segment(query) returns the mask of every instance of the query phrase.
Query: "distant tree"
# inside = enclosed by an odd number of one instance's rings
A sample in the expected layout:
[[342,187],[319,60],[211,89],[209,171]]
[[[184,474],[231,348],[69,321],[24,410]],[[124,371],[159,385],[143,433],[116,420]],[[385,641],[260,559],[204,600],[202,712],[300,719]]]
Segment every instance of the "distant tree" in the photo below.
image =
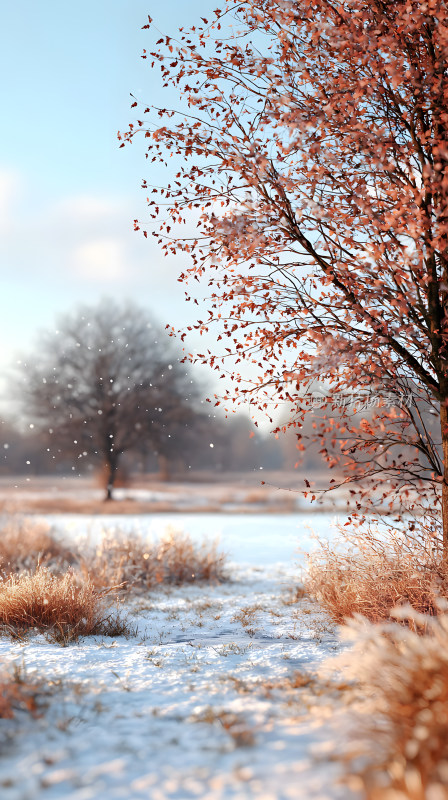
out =
[[167,417],[188,418],[195,412],[192,406],[197,391],[185,366],[181,364],[174,344],[142,308],[132,304],[119,305],[111,300],[103,300],[99,305],[85,306],[60,318],[57,329],[44,334],[35,351],[22,366],[22,388],[25,412],[36,429],[46,433],[54,446],[72,452],[80,459],[101,459],[106,466],[107,476],[106,499],[111,499],[121,455],[139,445],[152,443],[156,448],[163,437]]

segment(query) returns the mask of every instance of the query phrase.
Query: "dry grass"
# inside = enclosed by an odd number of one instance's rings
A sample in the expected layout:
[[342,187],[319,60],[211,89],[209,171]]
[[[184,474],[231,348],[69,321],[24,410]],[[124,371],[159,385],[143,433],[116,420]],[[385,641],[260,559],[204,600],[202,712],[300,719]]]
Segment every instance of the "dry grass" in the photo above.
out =
[[354,740],[363,742],[352,755],[351,772],[369,800],[447,800],[448,793],[448,615],[442,614],[436,618],[419,615],[410,609],[397,612],[400,618],[411,616],[415,630],[393,623],[372,625],[360,620],[352,621],[347,629],[349,638],[355,639],[355,648],[347,654],[346,670],[359,682],[363,695],[368,698],[365,709],[357,712],[354,722]]
[[109,593],[96,591],[91,583],[87,582],[80,585],[72,572],[67,572],[61,576],[55,576],[44,567],[38,567],[35,571],[18,575],[11,575],[0,584],[0,631],[21,639],[28,630],[37,630],[43,632],[52,640],[64,644],[75,640],[82,636],[95,635],[116,636],[130,633],[128,626],[114,609]]
[[227,557],[222,553],[218,553],[216,542],[196,544],[188,535],[168,530],[158,541],[148,542],[137,534],[131,534],[118,531],[106,531],[94,553],[88,556],[81,563],[82,572],[98,588],[121,585],[128,589],[139,590],[151,590],[162,584],[178,585],[195,582],[220,582],[226,579],[225,563]]
[[246,633],[250,636],[254,636],[258,630],[255,626],[257,619],[257,615],[264,610],[263,606],[256,604],[243,607],[232,616],[230,622],[240,622]]
[[35,716],[37,712],[37,699],[42,693],[42,685],[34,680],[28,678],[25,672],[22,668],[16,666],[12,674],[10,674],[5,671],[0,674],[0,719],[12,719],[17,711],[24,710]]
[[75,561],[75,554],[60,541],[49,524],[44,521],[28,519],[12,518],[0,529],[0,572],[4,575],[21,572],[35,568],[36,564],[44,565],[51,571],[63,571]]
[[410,605],[418,612],[433,615],[438,614],[438,598],[448,597],[448,569],[442,562],[436,540],[429,530],[421,529],[418,534],[411,535],[391,530],[386,537],[381,537],[371,529],[348,532],[341,528],[342,537],[337,544],[319,541],[319,549],[308,558],[308,568],[304,580],[305,590],[321,604],[333,621],[340,623],[356,614],[361,614],[374,622],[388,619],[392,609],[398,605]]
[[192,718],[192,721],[210,724],[219,724],[232,740],[234,747],[252,747],[255,743],[255,737],[254,732],[248,722],[243,715],[229,711],[221,710],[210,707]]
[[274,681],[266,680],[268,681],[263,682],[262,687],[264,691],[269,692],[275,689],[282,689],[286,690],[295,689],[300,689],[314,687],[317,685],[317,680],[315,676],[309,673],[296,670],[291,676],[287,676]]
[[226,556],[218,551],[216,542],[197,544],[188,535],[169,530],[157,541],[149,542],[137,533],[128,533],[115,529],[103,531],[102,537],[97,547],[73,545],[69,548],[62,543],[62,536],[44,521],[29,519],[11,518],[0,532],[0,574],[4,578],[25,572],[32,573],[39,567],[45,567],[48,572],[62,576],[70,569],[77,577],[78,584],[85,581],[101,591],[111,587],[136,590],[149,590],[165,584],[179,585],[194,582],[220,582],[227,578],[225,567]]
[[[12,501],[8,498],[4,500],[0,497],[0,512],[13,515],[22,513],[33,514],[82,514],[88,516],[100,516],[104,514],[116,516],[161,513],[184,513],[185,509],[177,506],[175,502],[168,500],[153,501],[149,502],[131,499],[115,500],[110,502],[101,499],[78,498],[75,493],[73,497],[58,496],[52,497],[28,497],[24,494],[21,498]],[[198,501],[198,505],[188,504],[189,513],[219,513],[222,509],[218,503],[202,504]]]
[[284,605],[289,606],[296,605],[306,597],[307,593],[303,585],[300,584],[289,587],[286,592],[282,597],[282,601]]

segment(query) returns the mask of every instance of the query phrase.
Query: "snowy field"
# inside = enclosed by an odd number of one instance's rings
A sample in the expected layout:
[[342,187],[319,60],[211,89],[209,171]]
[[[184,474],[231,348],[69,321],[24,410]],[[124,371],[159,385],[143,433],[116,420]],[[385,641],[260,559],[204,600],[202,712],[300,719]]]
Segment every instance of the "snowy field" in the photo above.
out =
[[221,549],[227,553],[232,563],[236,565],[267,566],[278,563],[298,574],[297,566],[303,563],[303,554],[315,547],[314,534],[327,538],[333,536],[334,522],[341,518],[332,513],[261,515],[256,513],[232,514],[187,513],[181,514],[175,512],[150,515],[104,515],[91,517],[81,514],[55,514],[44,517],[56,528],[66,533],[67,539],[85,537],[92,542],[105,529],[116,529],[124,532],[135,531],[145,536],[157,536],[169,529],[186,532],[196,541],[217,539]]
[[[296,474],[281,471],[249,472],[236,474],[194,474],[191,481],[180,480],[162,481],[155,476],[135,477],[127,488],[117,487],[114,491],[115,502],[110,505],[110,513],[114,515],[131,514],[145,515],[151,513],[174,512],[181,514],[196,512],[205,513],[256,513],[263,514],[298,513],[314,513],[318,508],[300,493],[304,486],[304,480]],[[30,476],[0,476],[0,512],[53,514],[57,513],[104,514],[104,491],[92,477]],[[347,495],[344,491],[335,489],[325,500],[325,504],[319,511],[332,511],[346,508]],[[326,485],[327,476],[315,476],[319,485]]]
[[[286,601],[299,582],[300,547],[306,550],[313,546],[309,525],[320,535],[331,534],[331,515],[261,515],[161,514],[154,517],[120,517],[119,528],[157,535],[168,527],[181,528],[197,539],[220,537],[220,549],[228,552],[230,581],[221,585],[166,588],[124,603],[124,609],[137,633],[128,639],[88,638],[63,648],[37,635],[23,642],[0,640],[1,661],[11,669],[15,666],[50,685],[40,715],[34,719],[22,711],[12,720],[1,720],[0,791],[1,800],[100,800],[119,799],[185,800],[189,798],[280,800],[291,798],[341,800],[356,797],[339,782],[338,767],[330,760],[337,742],[341,747],[341,720],[326,695],[307,680],[325,659],[339,650],[337,635],[322,613],[305,598],[292,605]],[[102,527],[116,527],[117,518],[60,515],[47,518],[69,537],[96,537]]]

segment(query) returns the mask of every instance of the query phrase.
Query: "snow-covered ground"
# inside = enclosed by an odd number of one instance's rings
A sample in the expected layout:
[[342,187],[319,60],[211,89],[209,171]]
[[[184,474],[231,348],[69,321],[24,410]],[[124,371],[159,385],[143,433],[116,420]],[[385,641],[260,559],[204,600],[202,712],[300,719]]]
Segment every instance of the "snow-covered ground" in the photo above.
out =
[[[261,514],[270,513],[274,514],[299,512],[314,513],[318,506],[303,496],[300,490],[304,488],[304,480],[296,474],[277,471],[214,475],[198,474],[195,480],[187,481],[183,480],[161,481],[156,476],[134,477],[131,485],[125,488],[117,487],[114,491],[115,502],[108,505],[112,515],[169,512],[186,513],[199,512],[204,513],[221,512],[225,513],[252,512]],[[0,510],[9,513],[65,513],[102,514],[104,510],[104,489],[90,477],[38,476],[0,476]],[[343,489],[335,490],[325,497],[325,507],[320,507],[320,511],[346,508],[347,494]],[[318,486],[325,485],[325,477],[315,476]]]
[[93,541],[105,529],[127,532],[134,531],[144,536],[157,536],[168,529],[187,532],[195,541],[218,539],[221,550],[226,551],[233,563],[257,566],[279,563],[292,568],[303,563],[303,555],[315,547],[314,533],[327,539],[334,534],[334,524],[339,518],[332,513],[262,515],[254,513],[234,514],[202,513],[165,513],[137,515],[105,515],[89,517],[83,514],[53,514],[45,517],[56,529],[64,532],[67,537],[86,537]]
[[[338,780],[338,768],[331,760],[332,748],[340,735],[337,716],[332,719],[325,694],[307,683],[306,676],[339,648],[337,636],[321,612],[306,598],[292,605],[284,601],[298,583],[297,546],[307,549],[310,543],[309,522],[321,534],[329,531],[330,519],[327,515],[234,516],[198,515],[120,518],[120,527],[156,533],[170,525],[183,528],[195,538],[220,536],[221,548],[228,552],[231,581],[217,586],[190,586],[160,590],[126,603],[124,609],[138,632],[129,639],[88,638],[63,648],[36,635],[25,642],[0,640],[0,652],[3,664],[24,668],[29,679],[35,676],[51,686],[45,709],[36,720],[21,712],[12,720],[0,721],[0,797],[4,800],[109,800],[114,798],[164,800],[193,798],[275,800],[298,798],[344,800],[354,796]],[[96,535],[101,526],[108,527],[112,520],[58,516],[50,519],[69,536]]]

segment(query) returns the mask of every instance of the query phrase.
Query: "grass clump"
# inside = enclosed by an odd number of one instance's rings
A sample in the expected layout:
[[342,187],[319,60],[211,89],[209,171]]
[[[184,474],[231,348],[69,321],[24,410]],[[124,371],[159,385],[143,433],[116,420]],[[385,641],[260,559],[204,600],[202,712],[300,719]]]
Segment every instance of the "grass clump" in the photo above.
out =
[[308,557],[308,565],[304,580],[305,590],[321,604],[334,622],[341,623],[359,613],[374,623],[387,620],[392,609],[400,605],[409,605],[419,613],[438,615],[439,599],[448,597],[448,568],[442,561],[437,540],[429,530],[421,529],[418,536],[392,530],[381,536],[370,528],[348,532],[341,528],[342,538],[335,544],[319,540],[319,548]]
[[220,582],[226,579],[225,563],[227,557],[222,553],[218,553],[216,542],[196,544],[188,535],[168,530],[158,541],[149,542],[136,533],[130,534],[117,531],[106,531],[95,551],[81,562],[82,572],[99,588],[114,585],[120,585],[133,590],[150,590],[164,584],[175,585],[197,582]]
[[[226,579],[226,556],[218,551],[216,542],[195,543],[187,534],[169,530],[157,540],[150,541],[134,531],[130,533],[114,529],[105,530],[97,546],[73,544],[70,548],[62,543],[62,534],[57,533],[44,521],[11,518],[0,532],[0,574],[4,579],[10,576],[30,575],[44,566],[46,575],[50,573],[63,577],[68,571],[77,576],[75,583],[86,582],[86,586],[102,592],[112,587],[135,591],[155,589],[161,585],[179,585],[195,582],[220,582]],[[11,588],[14,582],[7,584]]]
[[49,524],[44,521],[28,519],[11,518],[3,526],[0,531],[0,572],[4,575],[15,574],[34,569],[37,563],[54,572],[61,572],[66,571],[68,566],[74,563],[76,559],[76,555],[60,541]]
[[21,638],[28,631],[33,629],[44,633],[52,640],[64,644],[77,640],[80,636],[99,635],[112,636],[125,635],[130,632],[126,623],[115,610],[108,590],[99,593],[89,581],[79,584],[74,574],[69,571],[62,575],[54,575],[44,567],[38,567],[35,571],[18,575],[13,574],[0,583],[0,631]]
[[413,629],[392,622],[374,625],[358,620],[350,622],[346,632],[355,643],[354,650],[348,651],[346,669],[360,686],[365,705],[356,714],[354,721],[354,737],[357,742],[357,751],[349,762],[351,775],[357,778],[367,800],[447,800],[448,792],[448,615],[444,612],[437,618],[417,614],[409,608],[396,611],[399,620],[410,619]]

